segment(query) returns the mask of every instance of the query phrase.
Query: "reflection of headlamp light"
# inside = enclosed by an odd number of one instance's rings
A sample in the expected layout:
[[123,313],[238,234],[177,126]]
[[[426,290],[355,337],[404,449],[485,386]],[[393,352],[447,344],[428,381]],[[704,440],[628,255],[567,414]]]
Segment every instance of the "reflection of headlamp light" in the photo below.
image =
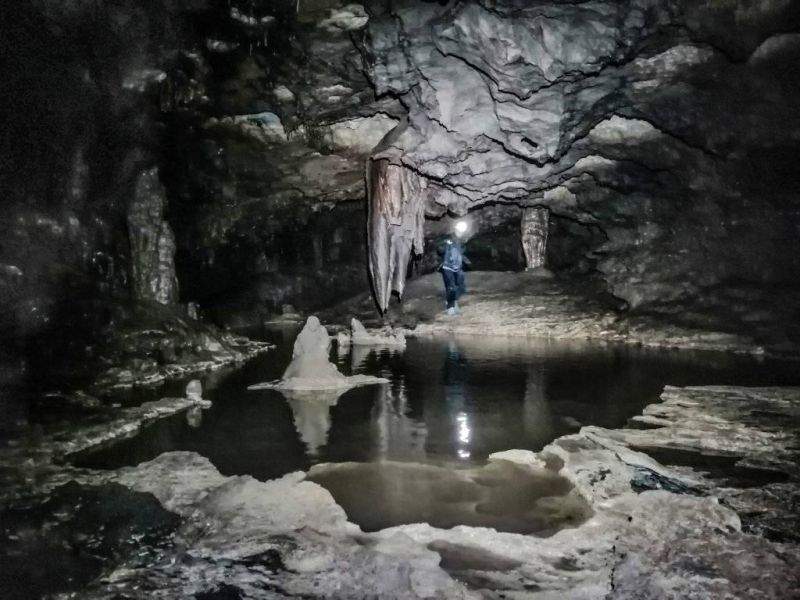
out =
[[465,233],[468,230],[469,226],[467,222],[462,220],[463,221],[458,221],[455,226],[455,229],[456,233],[461,234]]

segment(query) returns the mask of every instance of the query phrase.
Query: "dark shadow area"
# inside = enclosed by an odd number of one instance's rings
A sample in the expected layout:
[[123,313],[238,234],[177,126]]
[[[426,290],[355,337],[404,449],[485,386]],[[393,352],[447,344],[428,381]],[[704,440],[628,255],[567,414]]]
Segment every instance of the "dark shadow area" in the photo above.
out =
[[739,456],[709,454],[696,451],[690,451],[673,448],[642,446],[632,446],[632,449],[645,453],[664,465],[686,466],[701,472],[712,479],[719,480],[719,485],[740,488],[759,487],[773,483],[783,483],[790,479],[789,475],[781,471],[746,466],[739,464],[743,457]]
[[173,534],[180,524],[179,516],[165,510],[153,495],[131,491],[123,486],[113,483],[97,486],[83,486],[73,481],[56,489],[42,505],[6,509],[0,512],[0,586],[6,599],[32,600],[81,589],[107,569],[132,556],[134,565],[147,566],[158,560],[158,548],[170,544]]

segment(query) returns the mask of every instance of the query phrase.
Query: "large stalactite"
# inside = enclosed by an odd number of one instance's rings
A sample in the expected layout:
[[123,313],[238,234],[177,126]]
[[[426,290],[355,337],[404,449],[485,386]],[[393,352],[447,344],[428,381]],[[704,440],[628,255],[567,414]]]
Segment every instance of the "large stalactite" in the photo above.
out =
[[367,165],[368,203],[369,210],[368,224],[369,265],[376,302],[381,311],[386,311],[393,291],[402,296],[405,284],[408,264],[412,251],[418,254],[422,253],[424,241],[423,236],[424,215],[427,195],[427,182],[411,170],[391,163],[387,160],[370,160]]

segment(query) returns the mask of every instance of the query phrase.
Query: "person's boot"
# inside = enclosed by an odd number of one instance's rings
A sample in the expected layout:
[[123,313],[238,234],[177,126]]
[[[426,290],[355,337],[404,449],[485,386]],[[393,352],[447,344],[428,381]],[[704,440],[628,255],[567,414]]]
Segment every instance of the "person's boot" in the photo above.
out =
[[447,310],[447,314],[450,316],[452,316],[456,314],[456,308],[454,307],[449,307]]

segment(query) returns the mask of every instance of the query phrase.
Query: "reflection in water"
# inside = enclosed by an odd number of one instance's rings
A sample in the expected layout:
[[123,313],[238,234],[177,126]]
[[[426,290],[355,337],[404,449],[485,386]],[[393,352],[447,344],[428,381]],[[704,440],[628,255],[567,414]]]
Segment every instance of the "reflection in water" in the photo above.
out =
[[331,423],[330,409],[337,404],[339,398],[343,392],[338,390],[318,390],[312,391],[280,390],[281,394],[285,397],[292,411],[294,425],[301,440],[306,446],[309,456],[314,457],[319,456],[319,450],[327,444]]
[[364,367],[367,359],[372,353],[380,352],[381,348],[376,346],[354,345],[350,345],[350,360],[352,372],[355,373],[361,371]]
[[195,407],[189,408],[186,412],[186,422],[191,428],[196,429],[200,427],[202,423],[202,411],[201,407]]
[[78,461],[82,466],[116,468],[152,459],[160,453],[175,450],[195,451],[209,458],[224,475],[249,474],[260,479],[272,478],[322,462],[413,462],[459,469],[482,464],[490,453],[516,448],[537,451],[559,436],[573,432],[582,424],[611,428],[623,425],[645,405],[658,399],[664,385],[798,385],[800,378],[795,363],[776,363],[729,355],[645,350],[608,345],[479,336],[409,340],[407,350],[355,346],[338,363],[344,374],[386,375],[390,384],[327,396],[316,393],[306,396],[271,391],[246,392],[248,384],[279,378],[290,356],[295,332],[281,340],[277,349],[224,374],[214,374],[220,381],[204,379],[203,386],[214,405],[201,413],[183,414],[154,423],[134,437],[87,456]]
[[545,383],[545,373],[544,366],[540,364],[529,367],[526,372],[525,394],[522,414],[525,435],[532,439],[550,440],[556,437],[552,413],[548,404]]
[[455,339],[449,339],[443,371],[443,378],[445,397],[445,405],[448,412],[452,417],[454,424],[456,447],[456,454],[461,459],[469,459],[471,455],[470,447],[471,437],[471,430],[468,415],[466,409],[468,400],[467,381],[469,371],[467,362],[462,356]]
[[387,385],[376,388],[376,398],[374,412],[374,422],[376,445],[376,460],[391,460],[415,462],[424,462],[426,457],[425,446],[427,435],[426,427],[408,416],[409,408],[405,385],[402,380],[394,385]]

